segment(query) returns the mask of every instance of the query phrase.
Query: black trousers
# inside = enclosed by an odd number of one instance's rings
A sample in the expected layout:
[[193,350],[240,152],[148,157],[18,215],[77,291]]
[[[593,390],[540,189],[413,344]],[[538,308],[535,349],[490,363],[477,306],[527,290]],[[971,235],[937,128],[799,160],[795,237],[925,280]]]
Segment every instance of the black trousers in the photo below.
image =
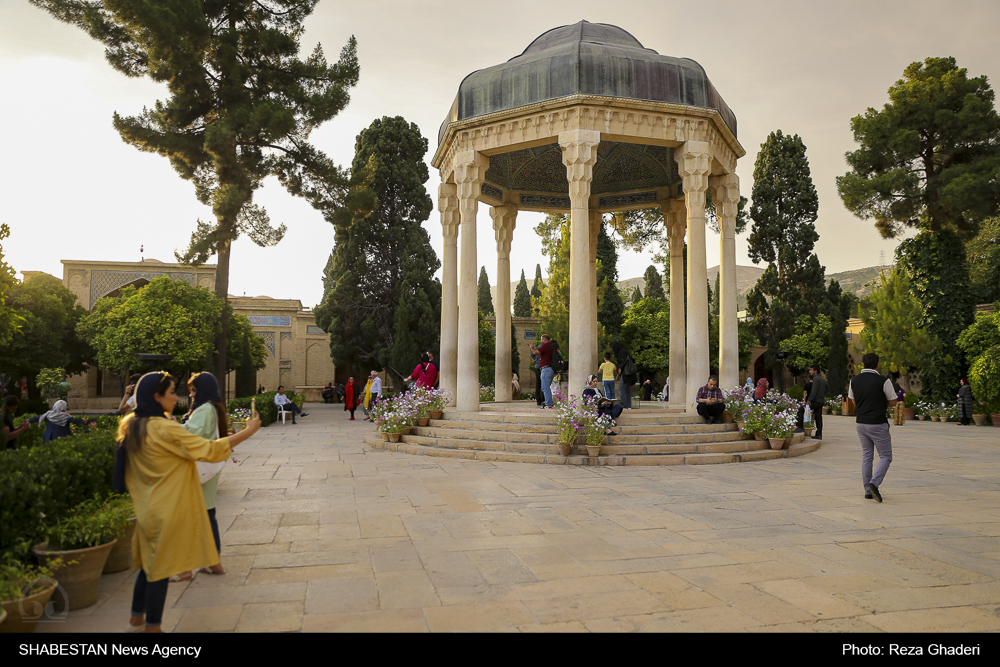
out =
[[822,409],[824,405],[824,401],[814,401],[810,403],[813,414],[813,418],[816,429],[815,434],[817,437],[821,435],[823,430],[823,420]]
[[721,418],[721,416],[725,410],[725,406],[724,403],[709,404],[703,403],[698,403],[697,408],[698,414],[706,418]]

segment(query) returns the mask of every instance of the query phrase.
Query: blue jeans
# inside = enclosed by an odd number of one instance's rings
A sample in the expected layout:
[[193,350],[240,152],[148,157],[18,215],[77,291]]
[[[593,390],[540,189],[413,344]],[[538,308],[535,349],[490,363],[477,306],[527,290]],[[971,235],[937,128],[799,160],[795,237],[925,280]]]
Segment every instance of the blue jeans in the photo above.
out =
[[603,384],[605,396],[608,400],[615,400],[615,380],[604,380]]
[[554,403],[551,391],[551,384],[554,376],[554,372],[551,366],[545,366],[541,368],[541,382],[545,400],[545,405],[549,407],[553,407]]

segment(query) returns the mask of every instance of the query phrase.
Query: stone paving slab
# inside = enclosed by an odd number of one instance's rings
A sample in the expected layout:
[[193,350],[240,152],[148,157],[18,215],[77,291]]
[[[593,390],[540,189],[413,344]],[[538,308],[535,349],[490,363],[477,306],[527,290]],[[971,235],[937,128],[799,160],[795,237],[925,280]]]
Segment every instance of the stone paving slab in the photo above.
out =
[[[350,422],[336,406],[315,405],[297,426],[273,424],[242,445],[220,479],[218,511],[226,573],[170,585],[163,629],[174,632],[455,632],[999,632],[1000,620],[1000,429],[919,422],[892,429],[895,458],[882,487],[885,503],[864,500],[859,476],[860,450],[851,418],[827,416],[822,448],[806,457],[710,466],[568,466],[415,456],[368,447],[363,440],[372,430],[364,421]],[[40,625],[37,632],[118,632],[127,620],[135,571],[103,576],[96,605],[69,613],[65,622]]]

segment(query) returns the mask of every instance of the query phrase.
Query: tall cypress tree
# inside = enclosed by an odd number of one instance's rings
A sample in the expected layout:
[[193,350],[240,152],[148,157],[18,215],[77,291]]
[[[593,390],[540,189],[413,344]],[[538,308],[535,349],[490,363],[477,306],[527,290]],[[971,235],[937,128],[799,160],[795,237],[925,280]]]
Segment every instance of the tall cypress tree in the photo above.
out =
[[[440,264],[421,223],[427,219],[434,206],[423,185],[429,177],[423,158],[429,145],[416,126],[399,117],[376,120],[358,136],[353,167],[357,181],[375,193],[378,202],[371,214],[349,226],[336,227],[335,244],[324,276],[325,296],[315,311],[317,324],[330,334],[331,356],[336,364],[352,367],[355,372],[386,368],[399,380],[407,375],[423,350],[438,350],[441,285],[433,276]],[[400,304],[406,304],[403,314],[396,313]]]
[[[280,242],[286,227],[272,227],[265,209],[253,203],[254,194],[269,176],[276,176],[291,194],[304,197],[332,223],[345,223],[356,217],[347,202],[367,209],[372,203],[367,196],[346,198],[346,177],[324,154],[306,142],[311,131],[343,110],[349,101],[348,90],[357,83],[359,71],[354,37],[350,38],[337,63],[328,64],[319,45],[304,61],[298,55],[304,22],[312,12],[317,0],[240,0],[156,3],[140,0],[30,0],[60,20],[79,27],[106,46],[106,57],[111,66],[130,77],[147,77],[166,86],[170,97],[133,117],[114,116],[113,125],[124,141],[141,150],[166,156],[181,177],[194,183],[197,200],[213,209],[214,223],[199,222],[188,249],[177,260],[198,265],[217,255],[216,296],[227,299],[231,245],[242,232],[264,248]],[[224,310],[216,343],[215,373],[222,379],[227,369],[227,316]]]
[[605,336],[613,340],[619,339],[624,321],[625,308],[621,293],[617,285],[618,278],[617,263],[618,258],[616,246],[607,232],[607,223],[602,221],[597,244],[598,274],[597,278],[598,294],[598,322],[603,328]]
[[489,279],[484,265],[479,276],[477,289],[478,291],[478,309],[489,315],[495,315],[494,307],[491,294]]
[[527,287],[524,271],[522,269],[520,281],[515,290],[515,294],[513,304],[514,317],[531,317],[531,299],[529,291]]
[[637,284],[631,296],[630,306],[635,306],[638,302],[642,300],[643,296],[640,289]]
[[650,265],[646,270],[644,275],[646,291],[645,296],[648,298],[656,298],[662,300],[666,300],[666,295],[663,288],[663,281],[658,271],[654,265]]
[[545,285],[543,282],[540,264],[536,264],[536,273],[530,293],[532,301],[532,307],[533,313],[536,317],[539,315],[540,301]]

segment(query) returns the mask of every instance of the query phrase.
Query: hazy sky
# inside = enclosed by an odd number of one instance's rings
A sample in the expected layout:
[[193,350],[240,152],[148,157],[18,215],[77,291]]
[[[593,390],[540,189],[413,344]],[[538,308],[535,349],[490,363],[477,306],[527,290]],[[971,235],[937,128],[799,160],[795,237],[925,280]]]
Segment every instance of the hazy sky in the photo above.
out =
[[[737,167],[743,194],[749,196],[757,150],[772,130],[802,136],[820,199],[817,252],[828,273],[877,264],[882,249],[889,260],[897,242],[881,240],[872,223],[855,218],[840,203],[834,179],[847,171],[844,154],[855,148],[849,119],[887,101],[887,91],[909,63],[933,56],[952,56],[974,76],[986,75],[995,89],[1000,81],[1000,3],[994,0],[669,1],[510,1],[491,5],[450,0],[324,0],[307,22],[301,48],[308,54],[318,41],[333,61],[351,34],[357,37],[361,75],[348,109],[313,133],[312,142],[343,166],[351,163],[356,135],[378,117],[399,115],[417,124],[430,143],[428,163],[436,147],[436,132],[466,74],[516,57],[541,32],[584,19],[617,25],[660,54],[691,58],[699,62],[739,120],[738,138],[747,153]],[[4,128],[0,185],[2,219],[13,233],[3,244],[7,260],[17,271],[40,270],[62,277],[61,259],[137,261],[141,244],[147,257],[172,262],[174,250],[185,248],[198,219],[211,220],[211,211],[196,202],[192,184],[179,178],[164,157],[140,152],[124,143],[111,126],[113,112],[131,116],[165,96],[165,88],[147,80],[126,78],[107,65],[101,45],[22,0],[0,0],[0,127]],[[300,299],[309,308],[322,299],[321,275],[333,244],[333,230],[319,214],[271,180],[254,198],[289,229],[280,245],[262,250],[244,237],[233,245],[230,293]],[[511,254],[511,277],[533,276],[536,262],[548,267],[533,229],[542,214],[520,214]],[[478,259],[495,283],[497,257],[488,206],[479,206]],[[641,276],[650,262],[647,254],[626,253],[619,262],[620,278]],[[436,251],[441,252],[440,220],[436,210],[426,224]],[[718,264],[718,236],[708,235],[708,266]],[[427,187],[435,202],[440,173],[431,168]],[[746,233],[737,239],[737,262],[746,265]]]

